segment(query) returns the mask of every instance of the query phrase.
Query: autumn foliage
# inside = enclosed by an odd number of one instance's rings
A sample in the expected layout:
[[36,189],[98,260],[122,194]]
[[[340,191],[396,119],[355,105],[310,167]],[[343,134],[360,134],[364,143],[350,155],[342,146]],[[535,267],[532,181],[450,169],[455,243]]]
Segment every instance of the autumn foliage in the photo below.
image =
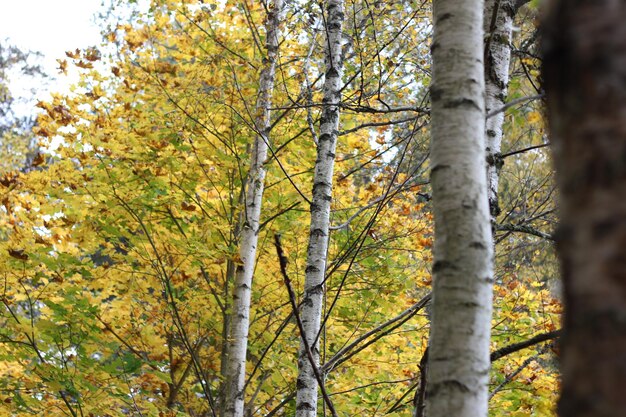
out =
[[[218,413],[223,380],[221,370],[237,255],[244,185],[250,148],[256,134],[254,106],[264,56],[262,23],[266,14],[262,2],[218,3],[161,0],[123,20],[119,9],[112,8],[102,46],[69,52],[60,62],[60,70],[77,66],[83,75],[74,90],[37,104],[40,111],[35,129],[43,154],[27,170],[8,169],[0,173],[0,415],[147,416],[207,416]],[[337,157],[321,348],[326,387],[340,415],[383,414],[410,416],[420,375],[420,361],[428,340],[428,308],[418,309],[387,326],[380,326],[421,301],[430,291],[432,231],[427,155],[430,12],[428,2],[354,2],[346,4],[345,83]],[[272,115],[270,152],[253,289],[246,392],[247,416],[293,415],[299,336],[274,245],[274,233],[281,235],[296,296],[301,296],[305,258],[323,66],[321,11],[313,2],[287,8]],[[550,243],[536,236],[498,229],[493,350],[557,329],[561,306],[552,294],[549,277],[555,274]],[[493,363],[491,411],[493,416],[551,415],[557,386],[555,356],[547,343],[513,353]],[[529,218],[533,227],[551,233],[550,163],[540,150],[512,156],[503,169],[502,223],[520,225]],[[540,144],[543,128],[537,109],[527,105],[506,115],[507,149],[514,150]],[[513,63],[511,95],[525,96],[532,88],[534,60],[526,56]],[[522,45],[529,37],[526,25],[515,42]]]

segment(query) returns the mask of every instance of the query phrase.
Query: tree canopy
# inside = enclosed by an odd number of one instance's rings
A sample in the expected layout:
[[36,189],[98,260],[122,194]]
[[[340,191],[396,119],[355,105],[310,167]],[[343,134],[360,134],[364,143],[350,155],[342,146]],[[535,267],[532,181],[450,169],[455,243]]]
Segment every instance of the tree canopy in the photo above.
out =
[[[286,2],[278,45],[269,131],[263,132],[257,122],[261,73],[268,60],[266,21],[274,2],[211,2],[187,0],[153,0],[145,10],[131,2],[114,2],[102,22],[103,44],[66,52],[59,69],[75,66],[82,74],[76,87],[37,104],[38,112],[32,131],[39,141],[35,157],[28,159],[12,148],[3,152],[0,175],[0,270],[2,298],[0,328],[0,414],[8,416],[221,416],[235,275],[242,262],[239,249],[246,208],[245,190],[255,138],[267,139],[266,175],[251,293],[244,404],[245,416],[295,415],[301,307],[304,298],[309,218],[318,145],[325,140],[318,128],[324,117],[324,81],[329,75],[325,60],[328,13],[317,2]],[[424,355],[428,344],[434,237],[430,181],[429,145],[432,17],[430,1],[345,1],[340,42],[343,64],[331,206],[319,343],[320,369],[325,395],[320,394],[318,413],[329,413],[328,401],[339,415],[413,415],[425,391]],[[553,176],[543,116],[537,48],[536,8],[531,2],[516,11],[511,48],[507,104],[491,111],[504,115],[499,178],[499,210],[492,223],[495,252],[489,412],[490,416],[554,416],[558,380],[556,344],[562,307],[555,290],[558,272],[553,247],[555,213]],[[276,235],[285,261],[277,255]]]

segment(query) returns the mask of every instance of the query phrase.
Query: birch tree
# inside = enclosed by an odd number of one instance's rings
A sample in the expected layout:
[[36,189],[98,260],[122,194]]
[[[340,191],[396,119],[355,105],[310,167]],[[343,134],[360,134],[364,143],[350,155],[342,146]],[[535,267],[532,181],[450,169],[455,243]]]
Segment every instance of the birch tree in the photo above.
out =
[[499,173],[503,163],[501,152],[501,147],[503,132],[504,112],[499,111],[505,104],[509,79],[509,68],[511,56],[511,40],[513,25],[513,20],[517,11],[528,0],[486,0],[485,4],[484,25],[486,35],[485,48],[485,104],[487,116],[485,135],[488,184],[489,207],[493,223],[500,212],[498,195]]
[[435,0],[433,4],[434,20],[434,35],[432,47],[433,73],[431,90],[432,110],[431,149],[431,177],[435,231],[433,275],[433,305],[429,353],[429,370],[426,406],[426,414],[431,417],[449,416],[476,417],[487,415],[487,387],[489,372],[489,348],[492,282],[492,249],[484,151],[485,114],[484,99],[483,34],[483,2],[464,0]]
[[562,391],[558,411],[562,417],[586,416],[593,417],[623,415],[626,408],[624,389],[626,385],[626,251],[626,26],[626,3],[619,1],[561,1],[553,2],[549,15],[543,25],[544,39],[543,75],[546,89],[554,158],[561,197],[561,223],[557,238],[557,247],[561,260],[565,307],[564,330],[561,346]]
[[[298,370],[296,404],[296,417],[314,417],[317,413],[318,384],[313,367],[319,367],[319,338],[330,223],[330,211],[335,153],[339,124],[343,67],[342,46],[342,28],[344,17],[343,0],[329,0],[326,7],[325,28],[325,60],[326,70],[323,91],[323,105],[320,123],[320,132],[313,181],[313,194],[310,208],[311,218],[305,275],[305,284],[301,315],[304,332],[300,345],[298,357]],[[309,359],[305,346],[310,347],[314,364]]]
[[273,7],[269,7],[266,25],[266,46],[267,56],[264,67],[261,72],[256,108],[257,115],[255,121],[257,133],[251,154],[249,170],[245,185],[245,209],[239,251],[241,263],[237,266],[232,306],[233,312],[228,333],[225,382],[224,417],[243,417],[247,343],[249,327],[250,303],[253,273],[255,264],[262,202],[266,172],[264,165],[267,157],[270,126],[270,112],[279,44],[280,26],[284,5],[283,0],[274,0]]

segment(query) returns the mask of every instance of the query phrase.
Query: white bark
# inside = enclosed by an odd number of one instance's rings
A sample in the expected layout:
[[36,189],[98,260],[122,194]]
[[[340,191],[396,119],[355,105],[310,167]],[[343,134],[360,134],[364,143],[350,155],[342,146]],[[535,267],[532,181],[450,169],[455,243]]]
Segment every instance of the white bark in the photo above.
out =
[[492,260],[493,256],[489,209],[488,205],[484,140],[485,124],[483,48],[483,2],[471,0],[434,0],[433,78],[431,89],[432,111],[431,176],[435,225],[433,300],[429,356],[426,413],[429,417],[487,417],[490,329],[492,286]]
[[[509,78],[509,68],[511,53],[511,37],[516,4],[511,0],[486,0],[484,19],[484,24],[487,40],[485,56],[486,60],[485,64],[486,112],[489,113],[503,107],[505,103]],[[486,120],[486,152],[490,213],[494,221],[500,211],[498,198],[499,172],[502,165],[501,146],[503,131],[504,112],[499,112]]]
[[243,417],[244,409],[244,395],[246,360],[252,281],[255,263],[263,193],[266,170],[264,166],[267,156],[270,125],[270,110],[274,83],[283,7],[283,0],[275,0],[269,12],[266,24],[266,42],[267,58],[260,75],[259,90],[256,105],[256,127],[258,131],[252,151],[249,170],[245,186],[245,210],[241,234],[239,252],[241,263],[237,266],[232,305],[232,314],[228,336],[229,336],[225,370],[224,417]]
[[341,31],[344,18],[343,0],[328,0],[327,4],[325,51],[326,70],[323,94],[323,106],[320,124],[320,131],[313,183],[313,194],[311,206],[311,219],[305,276],[305,289],[302,303],[301,316],[306,339],[311,348],[315,364],[311,365],[301,340],[298,361],[298,369],[296,404],[296,417],[315,417],[317,413],[318,384],[311,366],[319,366],[319,337],[323,295],[323,284],[326,268],[326,259],[329,235],[331,196],[336,144],[338,134],[343,66],[342,58]]

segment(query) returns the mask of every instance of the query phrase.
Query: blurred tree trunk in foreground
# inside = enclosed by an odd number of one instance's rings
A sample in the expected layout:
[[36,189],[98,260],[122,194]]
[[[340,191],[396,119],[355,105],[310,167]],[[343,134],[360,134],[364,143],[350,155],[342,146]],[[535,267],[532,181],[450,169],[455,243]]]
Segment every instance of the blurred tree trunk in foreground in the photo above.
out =
[[557,178],[561,193],[562,226],[557,238],[563,273],[565,312],[562,346],[562,394],[559,405],[559,415],[566,417],[580,416],[591,417],[623,415],[626,408],[626,255],[626,24],[626,1],[573,1],[561,0],[553,4],[544,23],[544,76],[547,93]]

